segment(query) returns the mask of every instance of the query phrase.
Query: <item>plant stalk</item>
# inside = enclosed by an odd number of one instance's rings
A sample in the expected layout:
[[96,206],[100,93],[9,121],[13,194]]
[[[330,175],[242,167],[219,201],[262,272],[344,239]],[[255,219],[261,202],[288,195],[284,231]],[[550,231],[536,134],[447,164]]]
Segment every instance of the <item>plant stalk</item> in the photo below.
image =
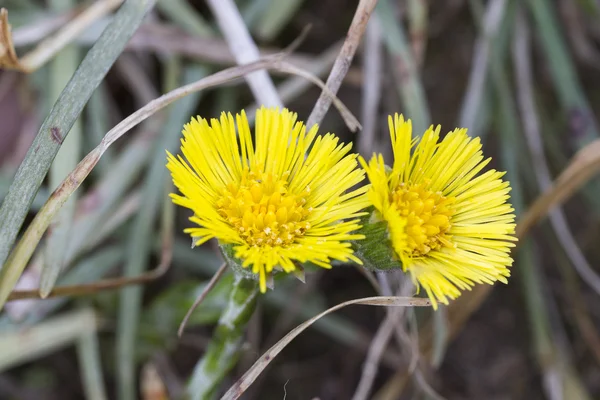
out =
[[243,334],[246,326],[255,309],[259,291],[257,281],[245,278],[236,273],[227,305],[221,316],[205,354],[195,367],[188,389],[190,399],[196,400],[213,398],[220,383],[226,375],[236,364],[240,356]]

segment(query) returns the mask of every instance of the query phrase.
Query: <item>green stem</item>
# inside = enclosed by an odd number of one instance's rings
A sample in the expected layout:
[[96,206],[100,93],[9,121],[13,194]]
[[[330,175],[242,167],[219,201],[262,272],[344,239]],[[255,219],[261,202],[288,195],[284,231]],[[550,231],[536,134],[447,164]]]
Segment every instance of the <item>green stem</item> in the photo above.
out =
[[188,389],[189,394],[191,399],[208,399],[212,398],[219,384],[225,376],[235,365],[239,359],[243,333],[248,322],[254,311],[259,291],[257,281],[243,277],[239,274],[235,274],[233,285],[226,308],[220,318],[209,345],[203,357],[195,367]]

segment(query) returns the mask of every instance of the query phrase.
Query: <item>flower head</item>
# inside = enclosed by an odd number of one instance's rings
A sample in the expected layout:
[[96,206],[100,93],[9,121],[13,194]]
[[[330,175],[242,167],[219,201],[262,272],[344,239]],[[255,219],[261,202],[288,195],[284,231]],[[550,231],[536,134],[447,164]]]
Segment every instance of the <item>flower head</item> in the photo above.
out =
[[364,179],[364,171],[358,168],[356,155],[349,153],[352,144],[343,145],[333,133],[317,137],[317,126],[313,127],[307,132],[303,123],[297,121],[297,115],[287,110],[261,108],[257,111],[254,142],[244,110],[237,115],[235,123],[232,114],[222,113],[219,120],[193,119],[184,126],[181,150],[184,157],[168,154],[167,168],[171,171],[174,183],[181,193],[171,195],[175,203],[192,210],[195,214],[189,219],[198,226],[185,229],[192,237],[196,246],[216,237],[221,244],[231,244],[236,258],[242,261],[242,267],[250,267],[259,278],[261,291],[266,292],[266,279],[276,267],[288,273],[296,269],[295,262],[310,262],[325,268],[331,268],[331,260],[360,262],[353,254],[350,242],[363,237],[354,233],[359,227],[357,218],[368,204],[364,196],[365,188],[346,192]]
[[436,308],[437,302],[448,303],[448,298],[454,299],[460,295],[460,290],[468,289],[476,283],[506,282],[513,259],[508,255],[516,240],[513,209],[509,203],[509,183],[500,179],[505,173],[492,170],[479,174],[491,159],[483,159],[480,140],[469,138],[465,129],[457,129],[449,133],[440,141],[440,127],[430,127],[421,138],[413,138],[411,121],[397,115],[388,117],[394,160],[391,170],[387,169],[381,155],[373,157],[368,164],[361,156],[360,160],[372,184],[367,196],[375,209],[377,219],[387,222],[388,237],[395,254],[416,284],[424,288]]

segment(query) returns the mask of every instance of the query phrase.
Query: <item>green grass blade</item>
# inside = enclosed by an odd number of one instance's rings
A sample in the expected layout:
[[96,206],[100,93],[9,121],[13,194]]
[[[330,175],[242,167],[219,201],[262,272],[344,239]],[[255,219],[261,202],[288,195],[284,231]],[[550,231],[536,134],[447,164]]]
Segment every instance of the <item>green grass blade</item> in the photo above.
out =
[[[6,260],[37,191],[48,171],[64,139],[95,89],[104,77],[139,25],[147,12],[153,5],[156,0],[127,0],[97,42],[88,53],[42,125],[24,160],[18,170],[9,192],[0,208],[0,264],[4,264]],[[0,280],[5,273],[2,267]]]
[[[158,209],[161,202],[166,196],[164,192],[164,183],[167,178],[168,172],[165,166],[165,149],[175,153],[180,136],[181,129],[184,123],[188,121],[200,97],[199,92],[183,98],[177,106],[170,109],[169,117],[163,135],[157,142],[152,154],[152,162],[142,190],[144,202],[141,206],[138,215],[132,225],[129,238],[127,261],[125,268],[125,275],[134,276],[142,273],[149,260],[151,251],[153,227]],[[121,295],[117,335],[117,352],[118,390],[119,398],[123,400],[135,399],[136,388],[135,369],[135,349],[141,304],[142,287],[137,286],[123,289]],[[184,79],[186,83],[198,80],[206,73],[204,69],[197,67],[186,69]]]
[[0,333],[0,371],[18,365],[45,355],[72,343],[84,334],[93,333],[97,328],[96,315],[91,309],[82,309],[77,311],[70,312],[41,323],[33,327],[26,328],[26,333],[18,330]]
[[96,332],[84,333],[80,338],[77,345],[77,350],[81,372],[84,391],[86,395],[86,399],[93,400],[105,400],[107,397],[104,386],[102,368],[98,338]]
[[[107,91],[108,89],[105,84],[101,84],[92,95],[87,106],[87,118],[88,122],[86,127],[89,137],[88,141],[85,145],[87,152],[91,151],[102,139],[104,135],[109,129],[109,123],[110,119],[107,105],[110,100]],[[104,175],[108,172],[110,167],[113,163],[114,158],[113,149],[109,148],[105,152],[92,173],[99,177]]]
[[214,36],[213,30],[209,23],[191,6],[187,0],[160,0],[157,4],[157,9],[163,13],[177,25],[189,33],[201,37],[210,37]]
[[301,7],[304,0],[273,0],[269,6],[262,15],[256,27],[256,33],[262,40],[269,41],[277,37],[295,15],[299,8]]
[[375,12],[381,23],[384,41],[396,67],[396,77],[399,94],[401,98],[405,109],[403,113],[405,117],[412,119],[413,129],[417,132],[424,132],[431,123],[431,119],[424,89],[420,80],[419,72],[413,58],[412,51],[401,23],[394,18],[395,13],[393,9],[392,4],[389,0],[380,0],[377,5]]
[[552,75],[552,80],[556,88],[560,102],[575,134],[573,135],[577,148],[581,148],[599,136],[598,126],[580,83],[574,66],[568,51],[566,43],[559,30],[559,25],[554,10],[555,6],[550,4],[549,0],[528,0],[528,4],[537,25],[540,40],[548,60],[547,65]]
[[[45,248],[44,267],[41,274],[40,283],[40,295],[45,298],[53,287],[60,273],[65,267],[67,246],[69,245],[69,239],[76,207],[77,197],[75,193],[65,204],[58,214],[49,231]],[[59,150],[50,168],[49,183],[51,190],[55,189],[62,181],[76,166],[80,158],[82,139],[81,120],[77,118]],[[53,104],[74,74],[79,62],[79,49],[73,45],[69,45],[56,55],[50,65],[51,76],[50,83],[50,98]],[[51,5],[55,11],[63,11],[73,7],[74,3],[72,0],[52,0]]]

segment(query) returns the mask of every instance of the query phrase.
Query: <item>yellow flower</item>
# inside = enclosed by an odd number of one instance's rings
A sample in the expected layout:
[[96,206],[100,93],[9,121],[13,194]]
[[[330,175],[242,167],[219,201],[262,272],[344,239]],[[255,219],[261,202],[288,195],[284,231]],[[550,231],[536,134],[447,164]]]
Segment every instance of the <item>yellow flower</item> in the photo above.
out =
[[514,260],[508,255],[516,240],[513,209],[509,203],[509,183],[500,179],[505,173],[492,170],[478,175],[491,159],[484,160],[479,139],[471,139],[463,128],[449,132],[443,140],[439,140],[440,127],[430,127],[420,139],[412,137],[411,121],[396,115],[388,119],[394,158],[393,168],[387,170],[382,156],[373,156],[368,165],[363,158],[359,159],[372,184],[367,196],[376,210],[375,217],[387,223],[389,239],[395,254],[402,263],[404,270],[410,273],[414,283],[423,287],[436,308],[438,301],[445,304],[476,283],[506,282],[510,272],[508,268]]
[[288,273],[296,269],[295,262],[310,262],[325,268],[331,268],[331,260],[360,262],[353,254],[350,241],[364,237],[353,232],[360,228],[357,218],[368,204],[364,195],[366,188],[346,192],[364,179],[364,172],[358,166],[355,154],[348,154],[352,144],[343,145],[333,133],[317,137],[317,126],[312,127],[307,133],[303,122],[297,122],[297,114],[284,110],[263,108],[257,111],[254,144],[245,111],[236,116],[236,124],[231,113],[222,113],[219,120],[193,119],[184,126],[181,150],[185,158],[168,154],[167,166],[181,195],[171,194],[174,203],[190,209],[195,213],[189,220],[198,225],[184,230],[192,236],[196,246],[216,237],[221,244],[232,244],[235,257],[241,260],[244,268],[251,266],[253,274],[258,274],[261,292],[266,292],[266,279],[276,267]]

